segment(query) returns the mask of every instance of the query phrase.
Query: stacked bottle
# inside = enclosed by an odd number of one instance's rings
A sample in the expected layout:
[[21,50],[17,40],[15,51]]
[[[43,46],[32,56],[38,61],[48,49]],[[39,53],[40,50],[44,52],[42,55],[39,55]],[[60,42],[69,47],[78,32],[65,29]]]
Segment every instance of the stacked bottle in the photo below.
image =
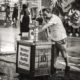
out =
[[39,32],[38,28],[35,28],[34,31],[34,40],[35,42],[38,41],[38,30]]

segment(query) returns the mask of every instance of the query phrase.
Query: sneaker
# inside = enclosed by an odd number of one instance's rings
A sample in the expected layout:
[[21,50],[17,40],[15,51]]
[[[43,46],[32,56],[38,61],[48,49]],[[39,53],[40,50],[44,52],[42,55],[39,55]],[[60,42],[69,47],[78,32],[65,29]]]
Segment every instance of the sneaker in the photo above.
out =
[[4,23],[4,26],[6,26],[6,23]]
[[19,35],[22,36],[21,32]]
[[72,34],[72,33],[69,34],[71,38]]
[[77,38],[79,35],[77,32],[76,34]]

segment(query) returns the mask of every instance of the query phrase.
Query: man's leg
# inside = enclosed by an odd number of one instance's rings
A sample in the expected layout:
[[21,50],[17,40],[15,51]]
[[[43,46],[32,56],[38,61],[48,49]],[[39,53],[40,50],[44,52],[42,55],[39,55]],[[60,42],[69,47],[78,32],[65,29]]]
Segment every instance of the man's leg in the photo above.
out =
[[53,54],[54,54],[54,66],[55,66],[57,59],[57,58],[59,55],[59,50],[56,44],[55,45],[55,50]]
[[66,40],[67,39],[62,39],[64,40],[61,40],[57,42],[57,46],[59,49],[61,53],[62,57],[63,57],[67,67],[68,65],[68,58],[66,50],[67,45]]
[[66,64],[65,70],[65,74],[67,74],[70,69],[69,65],[68,62],[69,64],[68,57],[66,51],[66,44],[61,44],[61,48],[60,46],[61,50],[62,57],[63,57]]
[[66,64],[67,67],[68,65],[68,59],[67,55],[66,50],[63,46],[61,52],[63,59],[64,57],[64,60]]
[[17,28],[17,17],[15,17],[15,25]]
[[52,60],[53,64],[53,73],[55,74],[56,73],[56,69],[55,65],[57,60],[57,58],[59,55],[59,50],[57,46],[57,44],[55,44],[53,54],[53,62]]

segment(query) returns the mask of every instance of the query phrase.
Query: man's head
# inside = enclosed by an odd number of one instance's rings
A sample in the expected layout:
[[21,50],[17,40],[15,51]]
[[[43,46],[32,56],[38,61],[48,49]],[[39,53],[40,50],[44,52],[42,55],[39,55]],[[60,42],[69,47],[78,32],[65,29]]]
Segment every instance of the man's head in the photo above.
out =
[[15,2],[14,7],[17,7],[17,4]]
[[52,15],[50,9],[45,8],[43,9],[42,10],[43,16],[47,18],[51,18]]
[[23,4],[22,7],[24,10],[27,8],[26,4]]

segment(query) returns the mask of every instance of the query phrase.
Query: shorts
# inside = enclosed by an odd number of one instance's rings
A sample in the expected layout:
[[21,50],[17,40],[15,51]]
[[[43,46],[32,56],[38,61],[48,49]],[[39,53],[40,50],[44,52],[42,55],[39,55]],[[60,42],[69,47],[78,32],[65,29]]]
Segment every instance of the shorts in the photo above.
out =
[[66,51],[67,42],[66,39],[62,39],[64,40],[56,41],[55,44],[56,48],[60,51]]
[[66,44],[66,39],[63,39],[59,41],[56,41],[57,44]]

